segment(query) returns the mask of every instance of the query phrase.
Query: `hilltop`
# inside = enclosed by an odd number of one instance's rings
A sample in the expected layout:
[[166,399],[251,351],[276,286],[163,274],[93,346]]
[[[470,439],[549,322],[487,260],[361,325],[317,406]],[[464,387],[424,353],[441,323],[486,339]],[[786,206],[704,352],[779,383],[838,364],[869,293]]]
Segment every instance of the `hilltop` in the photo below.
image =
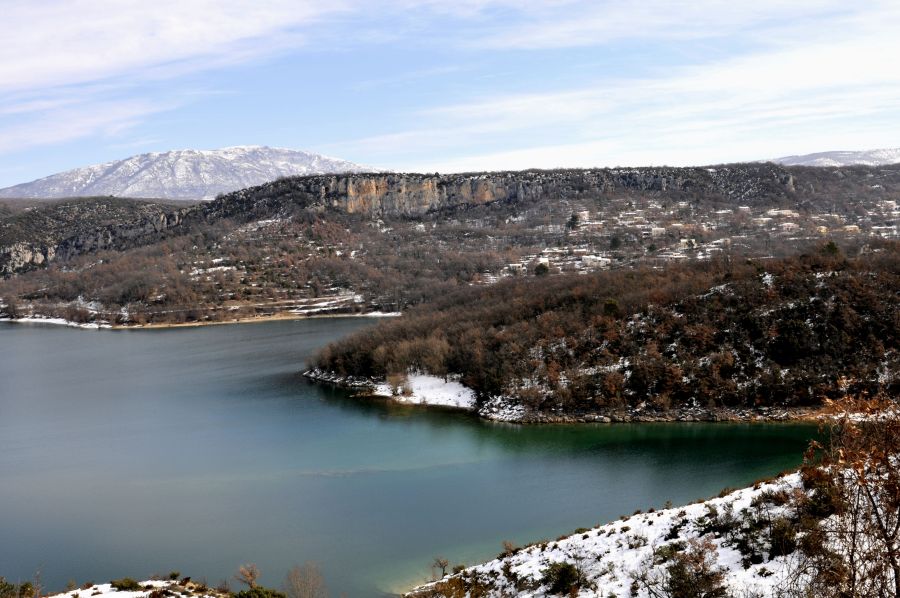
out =
[[881,149],[860,151],[830,151],[801,155],[793,155],[775,159],[774,162],[788,166],[840,167],[855,165],[876,166],[900,163],[900,148]]
[[262,146],[239,146],[212,150],[198,150],[190,149],[142,154],[123,159],[70,170],[26,183],[0,189],[0,198],[61,198],[78,196],[109,195],[125,197],[179,199],[195,200],[211,199],[220,194],[260,184],[280,177],[369,171],[373,169],[339,159],[304,151]]

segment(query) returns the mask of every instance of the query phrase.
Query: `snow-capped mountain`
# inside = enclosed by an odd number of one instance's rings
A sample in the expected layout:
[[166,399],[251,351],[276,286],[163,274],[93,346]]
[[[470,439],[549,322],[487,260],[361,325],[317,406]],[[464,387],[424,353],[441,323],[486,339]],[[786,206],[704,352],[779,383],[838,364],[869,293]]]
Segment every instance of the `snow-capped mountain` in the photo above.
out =
[[810,154],[789,156],[778,158],[772,161],[780,164],[789,166],[794,165],[808,166],[835,167],[854,165],[876,166],[887,164],[900,163],[900,148],[890,148],[862,151],[836,151],[822,152]]
[[54,198],[78,196],[111,195],[125,197],[184,199],[211,199],[218,194],[260,184],[284,176],[376,171],[351,162],[303,151],[261,146],[238,146],[212,150],[178,150],[161,153],[147,153],[116,161],[71,170],[26,183],[0,189],[0,197],[15,198]]

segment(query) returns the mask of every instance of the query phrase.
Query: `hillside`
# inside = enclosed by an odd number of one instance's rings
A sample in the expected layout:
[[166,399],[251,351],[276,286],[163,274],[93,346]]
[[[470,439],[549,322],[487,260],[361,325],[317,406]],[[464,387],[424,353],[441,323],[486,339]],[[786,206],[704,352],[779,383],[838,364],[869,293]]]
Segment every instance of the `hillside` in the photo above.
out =
[[0,198],[59,198],[79,196],[108,195],[123,197],[186,199],[192,200],[211,199],[220,194],[260,184],[280,177],[369,171],[373,169],[342,160],[304,151],[258,146],[239,146],[212,150],[177,150],[168,152],[143,154],[101,164],[78,168],[0,190]]
[[409,311],[404,317],[343,340],[323,350],[314,364],[333,381],[363,385],[391,379],[398,388],[409,373],[450,377],[475,393],[477,411],[486,418],[525,421],[587,420],[715,417],[718,410],[811,406],[848,392],[897,395],[900,370],[900,253],[895,243],[874,252],[851,260],[838,255],[835,246],[825,246],[820,253],[781,260],[717,261],[684,266],[512,280],[490,286],[460,289]]

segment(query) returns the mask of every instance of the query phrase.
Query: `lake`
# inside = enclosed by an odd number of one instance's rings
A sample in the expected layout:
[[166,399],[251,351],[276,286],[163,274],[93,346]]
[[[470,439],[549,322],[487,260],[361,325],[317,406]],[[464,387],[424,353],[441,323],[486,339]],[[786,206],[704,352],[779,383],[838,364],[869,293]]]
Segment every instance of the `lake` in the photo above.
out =
[[42,325],[0,324],[0,576],[26,580],[39,568],[46,587],[60,590],[68,580],[101,582],[124,576],[142,578],[175,570],[213,584],[231,578],[239,564],[254,562],[261,568],[263,584],[278,586],[292,564],[318,562],[333,596],[381,596],[429,579],[432,558],[440,554],[454,563],[484,561],[500,552],[502,539],[522,543],[550,538],[670,501],[686,502],[796,466],[815,427],[798,424],[652,424],[521,426],[485,422],[464,413],[393,405],[380,401],[353,399],[346,392],[310,384],[299,374],[310,355],[327,342],[374,323],[358,317],[157,330],[93,331]]

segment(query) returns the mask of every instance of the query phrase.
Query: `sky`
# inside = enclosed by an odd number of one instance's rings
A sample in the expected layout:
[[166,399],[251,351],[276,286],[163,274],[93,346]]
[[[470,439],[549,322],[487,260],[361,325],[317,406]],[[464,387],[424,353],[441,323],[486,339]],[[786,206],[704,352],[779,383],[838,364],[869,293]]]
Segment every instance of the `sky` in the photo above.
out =
[[4,34],[0,39],[0,188],[68,169],[154,151],[257,145],[303,149],[391,170],[432,172],[630,165],[696,165],[771,158],[790,154],[900,146],[900,2],[893,0],[841,1],[726,0],[252,0],[0,0]]

